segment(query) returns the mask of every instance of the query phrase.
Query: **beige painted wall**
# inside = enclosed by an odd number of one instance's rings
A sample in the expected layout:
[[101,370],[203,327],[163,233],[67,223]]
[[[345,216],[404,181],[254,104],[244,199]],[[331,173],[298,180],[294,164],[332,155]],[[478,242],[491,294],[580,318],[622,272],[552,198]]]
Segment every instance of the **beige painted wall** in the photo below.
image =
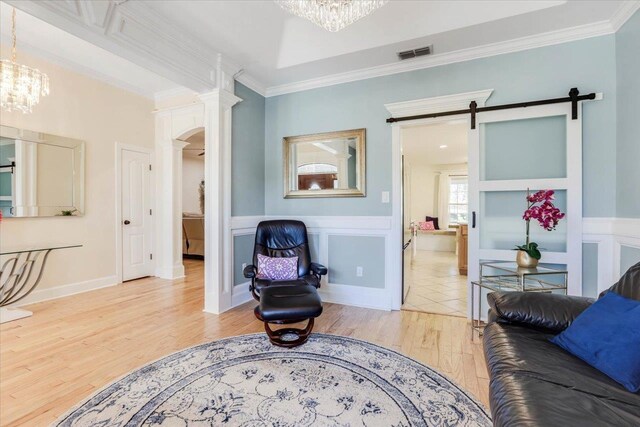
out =
[[83,282],[114,283],[116,272],[115,175],[115,142],[154,148],[153,101],[43,60],[19,53],[19,62],[39,68],[50,76],[51,95],[42,99],[31,114],[0,112],[0,124],[79,139],[86,142],[85,217],[22,218],[5,219],[0,226],[0,249],[61,244],[83,244],[83,248],[57,251],[50,256],[48,267],[39,288],[43,289]]
[[411,173],[411,220],[419,222],[425,220],[426,215],[438,217],[438,198],[439,182],[438,177],[441,171],[467,171],[467,163],[451,164],[440,164],[436,165],[414,160],[410,163]]

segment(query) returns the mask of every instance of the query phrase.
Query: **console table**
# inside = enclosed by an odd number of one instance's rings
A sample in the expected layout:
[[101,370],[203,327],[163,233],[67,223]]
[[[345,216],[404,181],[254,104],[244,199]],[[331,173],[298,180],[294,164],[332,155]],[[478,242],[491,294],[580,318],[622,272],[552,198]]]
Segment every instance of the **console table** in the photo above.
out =
[[40,247],[16,250],[4,250],[0,252],[0,258],[2,262],[0,272],[0,323],[7,322],[31,316],[32,312],[22,309],[6,307],[22,300],[34,291],[42,278],[46,263],[50,253],[55,250],[81,247],[83,245],[60,245],[62,246]]

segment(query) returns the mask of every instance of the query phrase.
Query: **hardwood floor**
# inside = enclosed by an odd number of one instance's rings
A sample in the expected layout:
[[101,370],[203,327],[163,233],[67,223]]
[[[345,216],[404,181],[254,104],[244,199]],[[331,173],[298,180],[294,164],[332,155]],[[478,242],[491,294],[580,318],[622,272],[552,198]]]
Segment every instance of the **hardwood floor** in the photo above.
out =
[[[254,318],[252,301],[219,316],[203,313],[203,266],[201,261],[186,261],[187,278],[174,281],[150,278],[30,306],[34,313],[32,317],[4,324],[0,329],[0,426],[47,426],[78,402],[114,380],[152,361],[184,348],[225,337],[264,331],[261,323]],[[448,376],[488,407],[488,380],[480,340],[472,341],[468,322],[462,318],[407,311],[386,312],[325,303],[325,311],[317,321],[314,331],[353,337],[394,349],[418,360]]]

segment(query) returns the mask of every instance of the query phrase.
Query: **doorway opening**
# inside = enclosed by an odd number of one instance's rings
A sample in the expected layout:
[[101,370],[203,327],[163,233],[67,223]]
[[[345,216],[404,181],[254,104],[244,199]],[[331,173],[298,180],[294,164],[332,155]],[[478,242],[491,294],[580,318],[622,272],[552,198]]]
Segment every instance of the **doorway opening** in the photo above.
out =
[[185,267],[185,275],[204,269],[205,245],[206,234],[205,227],[205,131],[201,130],[185,139],[186,144],[183,148],[182,157],[182,256]]
[[469,190],[468,174],[468,122],[462,119],[401,128],[403,164],[403,227],[404,241],[403,302],[402,309],[463,317],[467,317],[467,271],[468,247],[467,243],[469,212],[468,203]]

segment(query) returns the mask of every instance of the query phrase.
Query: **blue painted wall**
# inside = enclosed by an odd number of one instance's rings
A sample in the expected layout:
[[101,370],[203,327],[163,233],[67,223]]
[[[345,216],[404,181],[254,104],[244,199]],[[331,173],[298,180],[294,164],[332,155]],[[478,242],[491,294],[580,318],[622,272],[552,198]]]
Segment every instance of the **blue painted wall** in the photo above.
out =
[[620,262],[620,273],[623,274],[631,267],[640,261],[640,248],[621,245]]
[[[391,191],[391,127],[385,123],[388,113],[384,107],[386,103],[493,88],[494,92],[487,105],[564,96],[571,87],[578,87],[582,93],[604,92],[604,100],[584,105],[583,151],[584,189],[584,215],[592,217],[613,217],[616,209],[616,155],[616,35],[611,35],[487,58],[283,95],[266,99],[265,152],[265,213],[271,215],[391,215],[391,204],[381,204],[381,191]],[[282,137],[355,128],[367,128],[367,198],[318,199],[282,199]]]
[[233,107],[232,126],[232,216],[240,216],[263,215],[265,206],[264,181],[265,164],[264,160],[265,146],[264,142],[265,132],[265,98],[240,83],[235,82],[235,94],[244,100]]
[[640,110],[640,11],[634,14],[616,34],[616,64],[618,97],[617,102],[617,198],[616,217],[640,218],[640,121],[638,117]]

